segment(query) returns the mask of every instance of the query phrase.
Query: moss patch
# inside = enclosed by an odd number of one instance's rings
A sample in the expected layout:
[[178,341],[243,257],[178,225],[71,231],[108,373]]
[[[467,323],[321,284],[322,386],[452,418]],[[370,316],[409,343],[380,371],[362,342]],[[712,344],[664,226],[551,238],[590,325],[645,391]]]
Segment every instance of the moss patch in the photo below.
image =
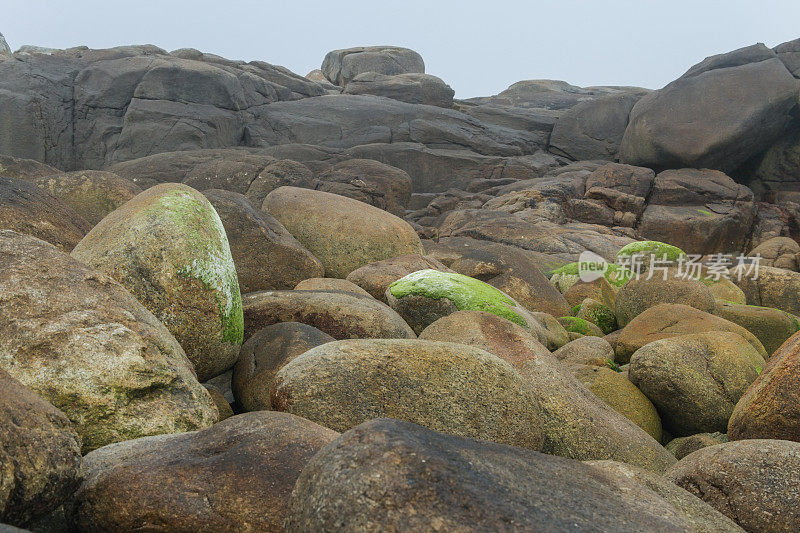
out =
[[680,248],[658,241],[639,241],[628,244],[617,252],[617,257],[621,257],[632,256],[637,254],[646,256],[653,255],[658,259],[662,259],[666,254],[666,259],[670,261],[676,261],[682,256],[687,255]]
[[[612,263],[608,263],[604,276],[609,283],[616,287],[620,287],[626,284],[633,276],[633,272],[619,265]],[[570,286],[579,280],[579,266],[578,262],[572,262],[548,272],[551,278],[559,278],[574,277]]]
[[392,283],[389,287],[390,294],[398,299],[410,295],[422,296],[436,300],[443,298],[450,299],[459,310],[476,310],[488,312],[507,319],[524,327],[529,326],[523,317],[514,310],[517,306],[514,300],[498,289],[479,280],[460,274],[443,272],[431,269],[427,269],[412,273]]
[[578,333],[584,335],[594,335],[594,334],[587,321],[581,318],[573,317],[560,317],[559,321],[568,332]]
[[240,288],[226,233],[218,215],[210,204],[200,200],[187,191],[176,190],[158,199],[151,208],[163,216],[167,216],[186,239],[188,248],[185,257],[191,258],[182,264],[176,265],[176,275],[198,280],[205,289],[213,291],[216,299],[223,331],[222,341],[237,344],[243,343],[243,317]]

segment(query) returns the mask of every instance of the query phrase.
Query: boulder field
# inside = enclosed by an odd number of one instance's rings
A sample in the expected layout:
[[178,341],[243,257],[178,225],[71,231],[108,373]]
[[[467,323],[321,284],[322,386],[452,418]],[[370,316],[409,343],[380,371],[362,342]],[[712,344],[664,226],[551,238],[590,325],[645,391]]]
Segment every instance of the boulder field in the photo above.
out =
[[800,531],[800,39],[771,48],[761,44],[706,58],[660,90],[613,86],[579,87],[557,80],[524,79],[496,95],[460,100],[446,81],[428,72],[420,53],[394,45],[335,49],[306,77],[264,61],[235,61],[189,48],[169,52],[152,45],[54,50],[26,46],[13,53],[0,34],[0,531],[10,531],[634,531]]

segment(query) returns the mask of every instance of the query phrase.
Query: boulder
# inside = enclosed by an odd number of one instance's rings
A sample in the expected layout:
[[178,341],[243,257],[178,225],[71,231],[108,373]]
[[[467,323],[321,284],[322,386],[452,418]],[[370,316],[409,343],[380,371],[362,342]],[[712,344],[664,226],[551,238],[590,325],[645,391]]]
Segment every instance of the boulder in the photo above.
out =
[[202,192],[218,214],[225,230],[236,269],[241,293],[269,290],[291,289],[303,279],[323,276],[324,271],[322,263],[300,244],[275,218],[263,211],[254,207],[245,196],[236,192],[213,189]]
[[800,300],[797,296],[800,292],[800,272],[795,272],[779,268],[766,266],[742,265],[732,271],[731,278],[743,291],[746,296],[747,304],[758,306],[777,308],[795,315],[800,315]]
[[265,327],[249,338],[243,345],[237,362],[233,369],[232,388],[234,396],[245,411],[271,410],[270,388],[275,375],[284,365],[312,348],[335,340],[334,338],[312,326],[296,322],[282,322]]
[[[438,431],[520,446],[538,450],[543,445],[542,423],[535,396],[525,387],[525,381],[509,363],[480,349],[454,343],[403,339],[370,339],[337,341],[319,346],[292,360],[277,372],[272,389],[272,404],[275,409],[298,415],[338,431],[345,431],[371,418],[390,417],[411,421]],[[491,398],[490,402],[475,401],[476,391]]]
[[355,200],[329,193],[291,187],[281,187],[268,194],[262,208],[276,218],[307,249],[322,262],[327,277],[345,278],[351,271],[372,262],[412,253],[422,253],[422,246],[416,233],[408,223],[384,211]]
[[665,475],[669,480],[705,501],[748,531],[797,531],[800,527],[800,508],[797,504],[798,498],[797,480],[800,476],[800,443],[777,440],[756,439],[721,444],[704,448],[687,456],[673,466]]
[[11,49],[2,34],[0,34],[0,56],[5,55],[5,56],[9,56],[12,54]]
[[736,404],[764,367],[764,359],[748,342],[735,333],[714,331],[705,333],[688,334],[654,341],[637,350],[632,356],[628,373],[630,380],[656,405],[666,429],[673,435],[684,436],[702,432],[725,431]]
[[314,454],[337,437],[337,433],[290,414],[261,411],[235,416],[204,430],[176,435],[143,438],[107,446],[88,454],[84,461],[85,479],[77,492],[69,513],[72,525],[82,531],[131,531],[145,527],[152,531],[281,531],[293,487],[298,476]]
[[409,254],[367,264],[353,271],[347,276],[347,280],[360,287],[376,299],[385,301],[387,289],[391,283],[409,274],[422,270],[433,269],[447,272],[451,271],[432,256],[425,256],[417,254]]
[[701,311],[693,307],[681,304],[659,304],[644,311],[633,319],[622,330],[616,344],[616,360],[623,364],[629,362],[631,357],[637,350],[653,341],[689,334],[718,331],[735,333],[749,342],[762,358],[767,359],[769,354],[757,337],[745,328],[722,317]]
[[748,305],[744,305],[725,302],[719,302],[719,306],[715,313],[719,316],[742,327],[754,335],[762,344],[766,351],[765,359],[777,351],[784,342],[800,330],[800,319],[794,315],[778,309]]
[[406,322],[391,308],[371,297],[360,296],[352,293],[319,291],[261,291],[243,295],[243,305],[245,320],[245,338],[248,338],[264,327],[281,322],[295,321],[314,326],[337,339],[362,338],[414,338],[415,334]]
[[788,237],[775,237],[763,242],[751,250],[748,254],[750,256],[759,256],[759,265],[785,269],[795,271],[799,271],[798,258],[800,255],[800,243],[793,239]]
[[644,530],[687,531],[693,529],[684,515],[655,493],[625,476],[578,462],[518,448],[439,433],[405,421],[381,419],[366,422],[344,434],[312,459],[299,478],[292,496],[286,524],[286,532],[337,530],[404,531],[431,530],[476,532],[481,531],[555,530],[640,531]]
[[62,201],[78,213],[90,224],[94,226],[107,215],[141,192],[141,188],[134,183],[111,172],[89,170],[64,173],[42,177],[32,181],[35,185],[52,196]]
[[410,73],[391,75],[387,75],[374,72],[363,72],[352,79],[345,85],[344,94],[362,95],[363,94],[379,96],[414,104],[419,104],[450,108],[453,104],[454,90],[438,77],[421,73]]
[[422,57],[415,51],[405,48],[389,46],[372,46],[335,50],[327,53],[322,64],[321,70],[327,80],[336,85],[344,87],[359,74],[371,72],[387,75],[394,75],[410,73],[425,73],[425,66]]
[[549,150],[556,154],[564,156],[572,160],[600,160],[617,161],[619,148],[628,123],[628,117],[635,104],[645,93],[627,93],[610,95],[600,98],[579,103],[567,111],[556,121],[550,137]]
[[586,298],[581,304],[575,318],[585,321],[595,326],[605,335],[617,330],[617,325],[616,318],[612,309],[600,302],[590,298]]
[[680,437],[673,439],[665,445],[665,448],[673,454],[679,460],[696,451],[702,448],[719,444],[730,441],[725,434],[718,432],[713,433],[701,433],[692,435],[685,437]]
[[533,321],[526,310],[520,306],[510,297],[499,290],[479,280],[459,274],[430,269],[426,269],[412,273],[390,284],[386,291],[386,302],[418,333],[440,318],[457,311],[470,310],[485,311],[507,319],[521,326],[530,328]]
[[616,366],[614,362],[614,350],[607,340],[603,338],[592,336],[585,336],[569,342],[552,353],[554,357],[566,366],[577,365],[605,366],[613,369]]
[[619,326],[623,328],[637,316],[646,310],[657,305],[666,303],[687,305],[708,313],[713,313],[716,307],[716,300],[705,284],[694,279],[688,279],[658,272],[653,272],[652,278],[648,279],[648,274],[644,274],[638,279],[633,279],[621,288],[616,297],[614,310]]
[[372,297],[369,293],[357,285],[344,279],[336,278],[324,278],[323,277],[306,279],[297,284],[293,290],[330,292],[342,292],[354,294],[359,296]]
[[223,391],[215,385],[207,383],[202,384],[208,392],[219,413],[218,422],[234,416],[234,412],[232,407],[225,396]]
[[796,333],[773,354],[760,376],[753,382],[735,406],[727,428],[728,435],[731,440],[765,438],[790,440],[800,442],[800,391],[797,386],[797,377],[800,372],[800,333]]
[[466,310],[456,312],[437,320],[423,330],[419,336],[419,340],[454,342],[482,349],[502,359],[517,369],[521,368],[526,361],[538,357],[551,358],[550,353],[540,341],[541,337],[536,334],[537,328],[529,330],[499,316],[483,311]]
[[57,508],[72,494],[80,482],[79,470],[81,461],[80,439],[63,413],[25,387],[5,371],[0,368],[0,521],[23,526]]
[[542,271],[541,257],[535,253],[514,246],[464,237],[439,238],[435,243],[431,241],[423,241],[427,253],[444,264],[455,272],[478,279],[493,286],[507,294],[528,310],[542,312],[557,316],[569,315],[569,306],[559,292],[553,288]]
[[162,184],[141,193],[106,217],[90,231],[72,252],[73,257],[117,280],[165,324],[181,345],[194,365],[199,379],[204,381],[222,373],[234,364],[243,339],[241,297],[237,275],[225,230],[218,214],[204,196],[188,186],[177,184]]
[[334,165],[328,169],[318,174],[310,188],[351,198],[374,206],[389,212],[399,217],[403,217],[411,197],[412,187],[411,179],[405,171],[377,161],[368,159],[349,159]]
[[0,154],[0,176],[11,178],[26,180],[34,180],[41,177],[49,176],[61,173],[58,169],[35,160],[21,158]]
[[561,317],[558,319],[567,332],[585,336],[590,336],[603,337],[604,333],[597,325],[582,318],[569,316],[565,317]]
[[658,475],[643,469],[623,463],[611,461],[588,461],[587,464],[624,477],[639,483],[656,493],[670,503],[691,525],[693,531],[708,533],[735,532],[741,533],[745,531],[729,518],[691,493]]
[[207,392],[197,381],[184,351],[164,326],[119,283],[79,262],[43,241],[4,230],[0,235],[0,311],[4,319],[0,324],[0,365],[23,384],[39,394],[65,413],[82,439],[82,450],[86,452],[110,443],[150,435],[194,430],[211,425],[217,419],[217,412]]
[[609,458],[633,463],[661,472],[671,461],[671,457],[651,438],[631,422],[607,406],[580,382],[563,369],[558,361],[537,340],[532,333],[509,321],[489,313],[474,311],[459,311],[437,321],[423,331],[419,339],[453,341],[486,351],[509,363],[520,371],[535,398],[543,424],[545,442],[543,451],[577,459]]
[[0,230],[10,230],[31,235],[55,245],[62,250],[68,252],[82,239],[91,228],[89,223],[64,202],[41,190],[30,182],[12,178],[0,177]]
[[616,370],[603,366],[576,365],[569,367],[570,372],[607,405],[637,425],[659,443],[662,438],[662,425],[658,412],[650,400],[624,375]]
[[655,178],[648,202],[637,228],[639,235],[646,239],[668,242],[694,254],[708,254],[739,251],[745,247],[754,219],[756,208],[752,191],[721,172],[714,170],[686,168],[661,172]]
[[773,51],[761,44],[708,58],[668,85],[641,98],[632,109],[629,123],[620,146],[620,158],[623,163],[661,169],[686,167],[719,169],[726,172],[734,170],[747,160],[767,148],[782,132],[790,120],[790,113],[797,103],[798,83]]

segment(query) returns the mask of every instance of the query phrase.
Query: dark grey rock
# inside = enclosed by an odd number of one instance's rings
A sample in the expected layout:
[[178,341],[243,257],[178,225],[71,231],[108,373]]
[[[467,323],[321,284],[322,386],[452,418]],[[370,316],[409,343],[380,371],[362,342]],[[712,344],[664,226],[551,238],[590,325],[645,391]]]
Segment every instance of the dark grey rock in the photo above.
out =
[[357,47],[331,51],[325,56],[321,69],[323,74],[333,85],[344,86],[361,73],[372,72],[388,75],[393,75],[409,73],[425,73],[424,59],[416,52],[406,48],[387,46],[373,46],[371,47]]

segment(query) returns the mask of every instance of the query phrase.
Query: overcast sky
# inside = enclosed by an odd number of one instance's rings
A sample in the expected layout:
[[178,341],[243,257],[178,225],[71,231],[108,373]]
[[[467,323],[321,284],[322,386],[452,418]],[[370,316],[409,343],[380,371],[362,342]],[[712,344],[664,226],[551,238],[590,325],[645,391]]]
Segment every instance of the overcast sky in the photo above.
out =
[[716,1],[652,0],[445,1],[431,0],[357,1],[339,0],[269,1],[137,0],[133,2],[82,0],[2,0],[0,30],[14,51],[24,43],[61,49],[82,44],[96,49],[126,44],[155,44],[169,51],[187,46],[233,59],[260,60],[282,65],[302,75],[319,66],[328,50],[365,45],[388,44],[410,47],[423,55],[427,72],[445,79],[460,98],[496,94],[515,81],[526,79],[561,79],[577,85],[634,85],[658,89],[707,56],[759,42],[772,46],[800,37],[800,0],[734,0]]

